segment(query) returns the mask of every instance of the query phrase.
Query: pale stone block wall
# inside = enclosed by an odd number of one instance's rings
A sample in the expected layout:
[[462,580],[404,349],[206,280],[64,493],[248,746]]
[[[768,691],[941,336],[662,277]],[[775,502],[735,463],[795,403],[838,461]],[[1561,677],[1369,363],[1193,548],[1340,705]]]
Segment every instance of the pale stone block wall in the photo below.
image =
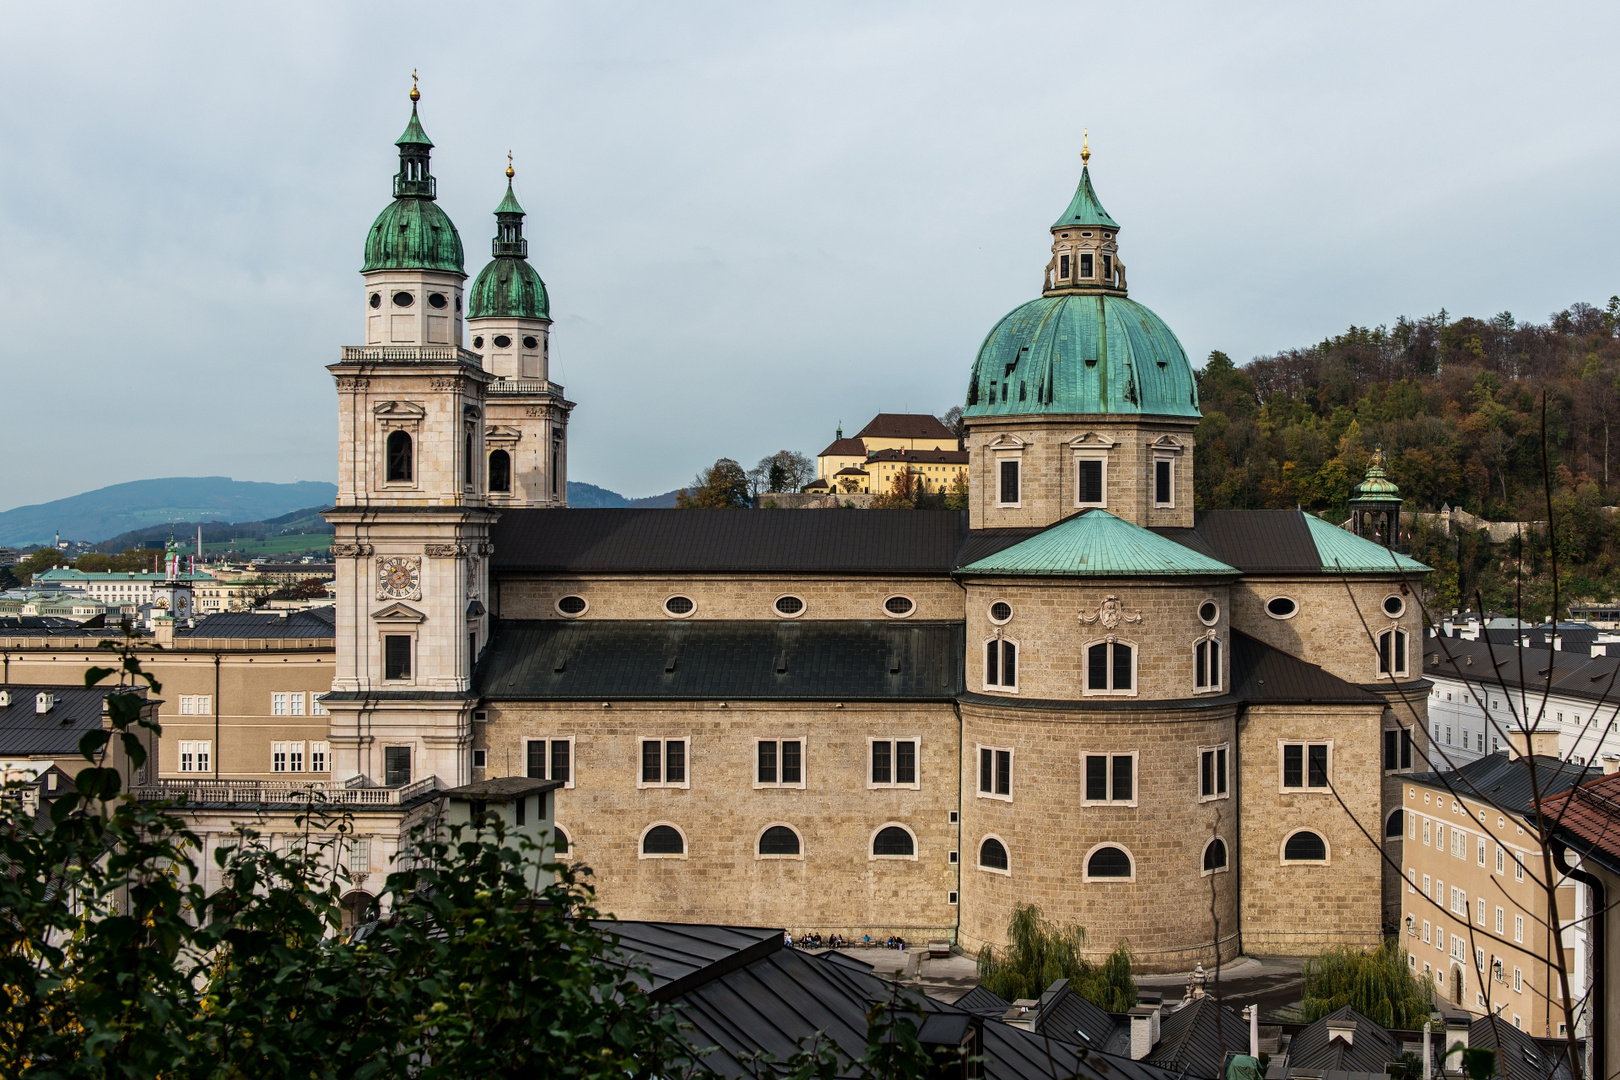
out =
[[[673,702],[491,703],[474,745],[488,750],[488,776],[524,774],[526,738],[574,738],[573,786],[557,791],[557,822],[575,845],[570,857],[593,868],[599,908],[623,918],[772,926],[850,936],[901,934],[911,941],[953,934],[957,916],[948,894],[957,889],[957,827],[949,818],[958,808],[958,722],[951,706],[754,702]],[[918,788],[868,788],[868,739],[884,737],[920,739]],[[756,739],[804,738],[804,788],[755,788]],[[686,788],[639,788],[641,738],[689,738]],[[916,835],[916,860],[870,858],[873,833],[888,823],[901,823]],[[641,858],[638,840],[655,823],[673,824],[686,836],[686,858]],[[803,859],[761,859],[756,856],[759,834],[771,824],[788,824],[800,834]]]
[[513,619],[559,619],[555,603],[565,595],[578,595],[588,601],[584,619],[665,619],[663,600],[678,593],[697,603],[688,620],[783,620],[773,607],[778,596],[795,595],[806,603],[800,619],[889,620],[883,604],[889,596],[908,596],[915,605],[912,615],[895,621],[960,620],[963,616],[963,588],[948,577],[859,577],[839,575],[766,576],[757,574],[595,575],[502,575],[499,580],[499,617]]
[[[1235,628],[1357,685],[1390,682],[1378,673],[1377,633],[1398,626],[1408,633],[1409,679],[1421,679],[1424,641],[1421,610],[1414,595],[1402,595],[1399,576],[1354,575],[1343,578],[1328,575],[1280,576],[1247,576],[1232,585],[1232,617]],[[1267,614],[1265,604],[1278,596],[1292,598],[1299,607],[1295,616],[1279,620]],[[1396,619],[1385,615],[1381,605],[1390,595],[1402,598],[1404,613]],[[1427,687],[1419,686],[1407,696],[1424,699]]]

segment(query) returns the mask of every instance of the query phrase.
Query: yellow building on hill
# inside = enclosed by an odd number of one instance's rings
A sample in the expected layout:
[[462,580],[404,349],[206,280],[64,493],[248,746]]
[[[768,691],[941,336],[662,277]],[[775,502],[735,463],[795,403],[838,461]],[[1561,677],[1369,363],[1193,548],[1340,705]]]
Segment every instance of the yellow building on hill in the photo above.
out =
[[914,472],[929,491],[948,491],[957,477],[968,475],[968,453],[960,448],[958,437],[934,416],[926,414],[879,414],[853,438],[845,438],[840,425],[834,441],[817,456],[817,479],[805,489],[875,494],[887,491],[897,473],[903,468]]

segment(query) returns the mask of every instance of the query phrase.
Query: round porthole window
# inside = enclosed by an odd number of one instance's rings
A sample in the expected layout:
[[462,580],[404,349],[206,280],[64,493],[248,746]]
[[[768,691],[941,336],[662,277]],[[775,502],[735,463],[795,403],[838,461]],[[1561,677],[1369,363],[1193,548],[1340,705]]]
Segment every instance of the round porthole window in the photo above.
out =
[[915,611],[915,603],[908,597],[896,595],[886,598],[883,605],[885,613],[890,616],[898,618],[908,616]]
[[587,601],[582,596],[570,594],[561,598],[556,603],[557,611],[567,617],[576,617],[584,613],[588,607]]
[[1405,603],[1399,595],[1389,595],[1383,602],[1382,607],[1385,614],[1391,618],[1398,618],[1404,613]]
[[802,614],[805,610],[806,605],[802,598],[792,595],[783,595],[776,599],[773,606],[778,614],[785,617],[796,617]]
[[472,340],[472,342],[474,349],[482,349],[484,344],[484,340],[482,336],[475,336]]
[[1268,601],[1266,605],[1266,611],[1272,618],[1283,619],[1291,618],[1297,613],[1298,607],[1295,601],[1290,598],[1278,596]]
[[527,349],[534,349],[538,348],[539,343],[537,338],[533,336],[525,336],[523,339],[523,346]]
[[392,299],[395,306],[405,307],[409,307],[414,303],[414,298],[411,293],[404,291],[399,291],[394,294]]
[[429,305],[436,309],[444,309],[448,304],[448,300],[442,293],[431,293],[428,298]]
[[1218,604],[1213,600],[1205,600],[1198,609],[1198,618],[1206,625],[1213,625],[1219,620],[1220,610]]
[[492,339],[495,347],[504,349],[510,347],[511,343],[511,338],[506,335],[497,335]]
[[663,609],[665,613],[673,617],[686,617],[695,611],[696,606],[694,601],[689,597],[677,594],[669,597],[663,602]]
[[382,300],[380,293],[374,293],[370,295],[369,304],[373,309],[380,308]]
[[990,620],[997,624],[1003,624],[1009,621],[1012,617],[1013,612],[1009,604],[1003,601],[998,601],[991,604],[988,612]]

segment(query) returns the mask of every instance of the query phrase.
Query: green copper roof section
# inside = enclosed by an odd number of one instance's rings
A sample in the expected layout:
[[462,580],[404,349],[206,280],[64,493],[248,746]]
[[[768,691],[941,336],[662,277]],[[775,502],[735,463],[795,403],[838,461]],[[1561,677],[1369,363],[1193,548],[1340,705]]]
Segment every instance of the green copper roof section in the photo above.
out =
[[426,269],[464,274],[464,253],[459,233],[444,211],[432,199],[420,197],[400,197],[385,208],[375,221],[367,237],[363,272],[387,269]]
[[1118,414],[1201,417],[1193,371],[1179,339],[1152,310],[1124,296],[1097,293],[1042,297],[1022,305],[1002,318],[985,338],[973,367],[965,411],[966,416],[1006,416],[1040,414]]
[[525,259],[509,256],[493,259],[479,273],[467,295],[467,316],[469,320],[496,317],[549,319],[549,298],[543,280]]
[[396,146],[417,145],[430,148],[434,145],[426,135],[419,121],[416,105],[413,101],[411,116],[405,131],[396,141]]
[[1347,573],[1431,573],[1432,568],[1382,545],[1368,540],[1306,512],[1304,516],[1321,560],[1323,572],[1328,574]]
[[1116,229],[1120,228],[1102,206],[1091,183],[1088,167],[1083,167],[1082,174],[1075,193],[1063,215],[1052,225],[1053,229],[1075,226],[1100,226]]
[[511,180],[509,180],[504,198],[494,211],[497,215],[504,214],[515,214],[524,215],[525,211],[517,201],[514,194]]
[[1091,510],[1067,519],[1022,542],[961,569],[959,573],[972,575],[1092,577],[1239,575],[1239,570],[1101,510]]
[[1382,448],[1378,448],[1373,455],[1363,481],[1355,487],[1350,503],[1365,501],[1383,503],[1399,501],[1399,487],[1387,478],[1386,459]]

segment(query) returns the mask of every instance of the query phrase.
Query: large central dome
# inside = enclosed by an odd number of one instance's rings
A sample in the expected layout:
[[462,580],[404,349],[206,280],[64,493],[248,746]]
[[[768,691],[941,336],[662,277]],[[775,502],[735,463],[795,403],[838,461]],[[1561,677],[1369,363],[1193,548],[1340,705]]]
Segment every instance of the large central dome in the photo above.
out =
[[1042,296],[1015,309],[1000,320],[983,342],[972,371],[965,411],[967,417],[1042,414],[1128,414],[1144,416],[1200,417],[1196,385],[1190,363],[1176,335],[1152,310],[1127,298],[1125,271],[1117,243],[1118,223],[1100,206],[1087,169],[1083,169],[1073,200],[1051,228],[1053,243]]
[[973,367],[965,412],[968,417],[1037,414],[1128,414],[1200,417],[1192,368],[1178,339],[1161,318],[1148,308],[1119,294],[1098,292],[1044,296],[1025,303],[1002,318],[986,337]]

